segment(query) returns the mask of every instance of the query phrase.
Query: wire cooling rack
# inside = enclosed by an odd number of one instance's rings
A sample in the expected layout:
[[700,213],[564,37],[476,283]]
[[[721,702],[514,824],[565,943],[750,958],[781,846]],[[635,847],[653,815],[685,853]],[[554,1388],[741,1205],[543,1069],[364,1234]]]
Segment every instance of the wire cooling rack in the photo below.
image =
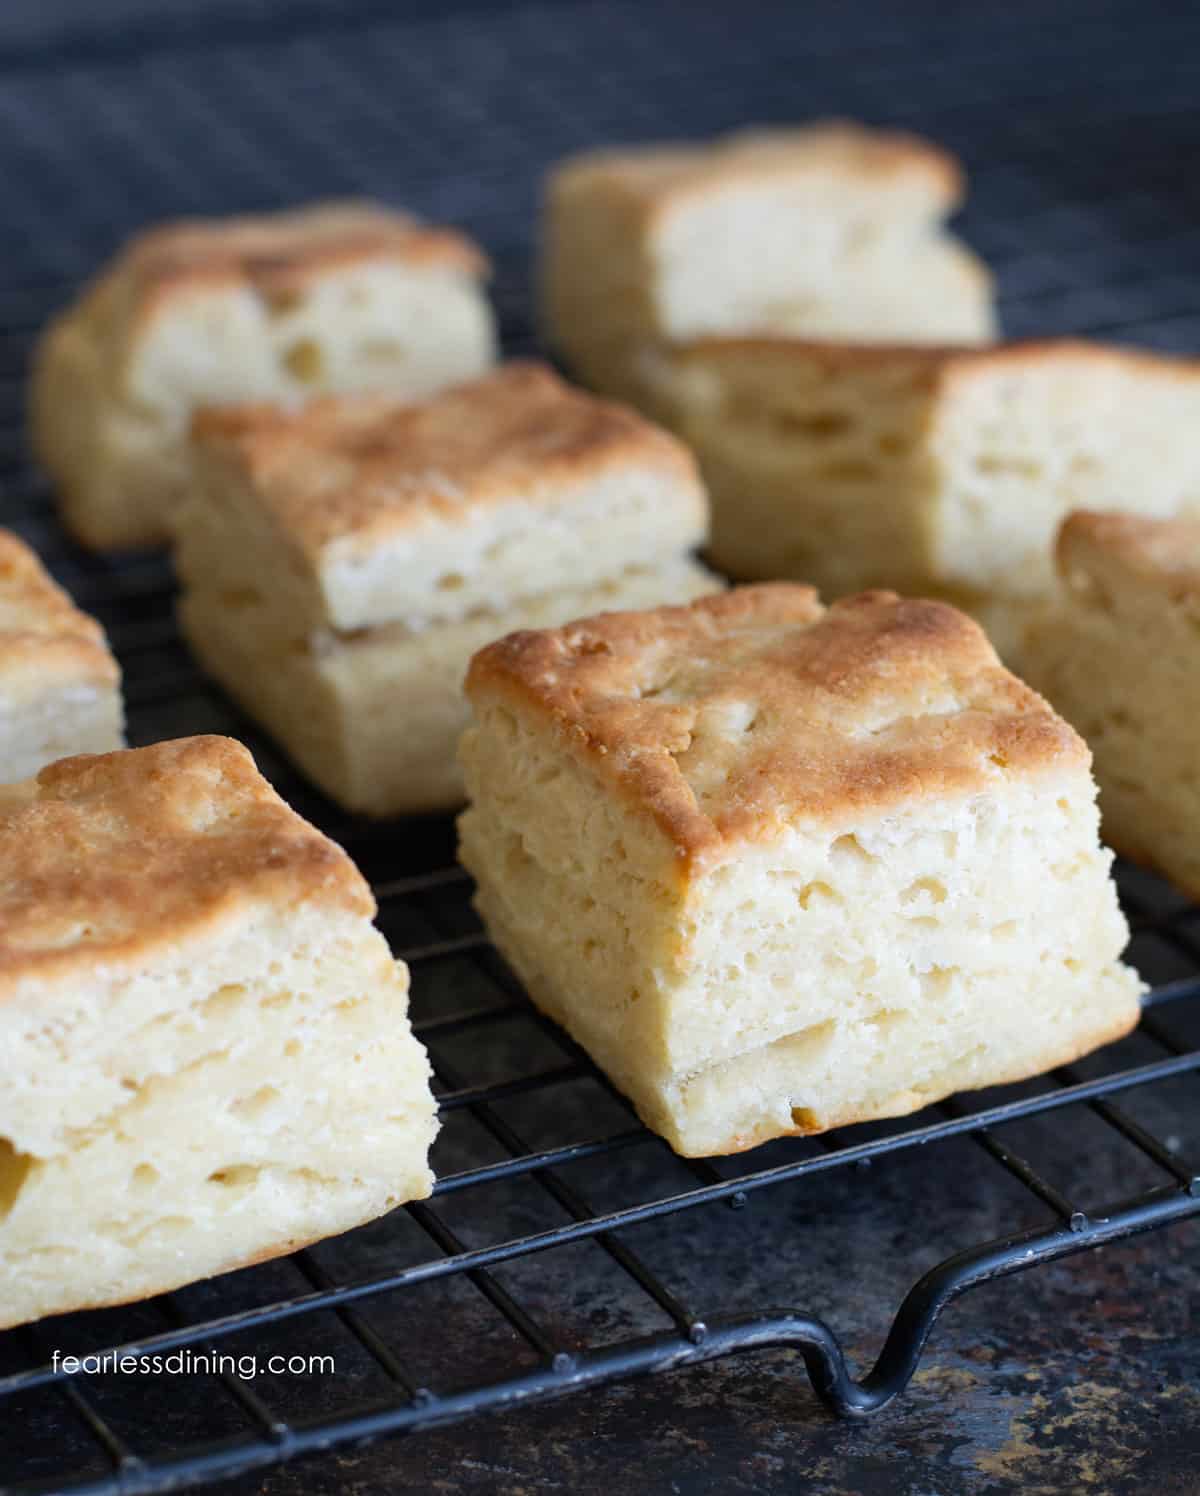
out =
[[[1199,224],[1191,70],[1200,18],[1176,7],[1066,4],[1041,13],[1035,46],[1012,8],[862,5],[851,28],[833,6],[663,4],[428,6],[269,4],[158,7],[122,0],[102,28],[84,7],[18,9],[0,24],[0,159],[9,188],[0,236],[0,467],[4,520],[32,540],[81,602],[105,620],[125,670],[133,741],[211,730],[242,736],[284,795],[350,850],[376,886],[382,928],[412,969],[414,1022],[435,1063],[443,1115],[434,1199],[292,1258],[126,1307],[0,1334],[0,1479],[11,1492],[147,1492],[192,1487],[299,1455],[761,1347],[792,1347],[824,1402],[843,1416],[868,1416],[905,1389],[940,1310],[972,1286],[1200,1214],[1195,1072],[1200,1066],[1200,913],[1147,875],[1121,870],[1136,962],[1154,985],[1139,1032],[1101,1055],[1023,1086],[960,1098],[901,1121],[773,1144],[735,1159],[683,1162],[645,1130],[579,1050],[532,1008],[480,932],[444,819],[375,826],[349,820],[303,784],[269,743],[201,678],[176,639],[166,563],[86,557],[56,530],[43,482],[23,459],[21,390],[35,330],[130,229],[158,215],[237,210],[327,194],[371,193],[465,225],[490,247],[507,349],[531,348],[527,287],[536,180],[547,162],[572,147],[835,111],[923,129],[968,156],[975,183],[963,230],[996,267],[1010,334],[1089,332],[1185,350],[1200,341]],[[827,1226],[886,1196],[887,1170],[920,1151],[930,1183],[898,1207],[929,1214],[925,1258],[898,1264],[894,1320],[877,1326],[878,1361],[857,1376],[830,1324],[862,1261],[838,1261],[837,1293],[804,1290]],[[190,1377],[63,1371],[54,1354],[109,1355],[122,1348],[131,1356],[174,1355]],[[246,1378],[246,1357],[325,1357],[337,1375]],[[875,1261],[889,1245],[871,1235],[860,1250]]]

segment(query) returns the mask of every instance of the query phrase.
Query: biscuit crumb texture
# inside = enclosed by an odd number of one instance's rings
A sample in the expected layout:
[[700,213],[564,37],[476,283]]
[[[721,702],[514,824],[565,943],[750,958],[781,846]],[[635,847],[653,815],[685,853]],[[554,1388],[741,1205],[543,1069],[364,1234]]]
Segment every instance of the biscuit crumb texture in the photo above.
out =
[[808,588],[747,588],[682,609],[612,616],[492,646],[475,659],[467,683],[476,718],[461,748],[471,806],[460,819],[462,859],[478,881],[478,904],[492,935],[539,1005],[586,1047],[654,1128],[685,1156],[735,1152],[774,1137],[910,1112],[954,1091],[1020,1080],[1124,1035],[1137,1021],[1139,980],[1118,961],[1127,936],[1099,837],[1085,747],[1039,698],[1002,670],[978,628],[949,608],[874,594],[824,611]]
[[99,623],[77,608],[66,592],[53,581],[34,552],[13,533],[0,529],[0,783],[25,779],[53,760],[75,753],[111,751],[124,745],[124,731],[120,673]]
[[1159,870],[1193,898],[1200,898],[1200,776],[1190,726],[1200,708],[1200,520],[1154,520],[1127,514],[1078,512],[1060,530],[1057,555],[1061,586],[1056,598],[1036,614],[1023,646],[1030,678],[1086,738],[1093,753],[1105,839],[1125,856]]
[[462,237],[365,204],[325,204],[277,215],[162,226],[134,239],[48,330],[36,351],[31,396],[32,441],[36,454],[56,482],[64,521],[81,542],[99,549],[157,545],[169,539],[169,516],[187,476],[186,437],[191,413],[201,405],[251,400],[294,402],[338,390],[378,390],[415,396],[479,372],[495,361],[495,324],[480,283],[486,262]]
[[69,1310],[132,1300],[268,1258],[362,1223],[432,1188],[426,1155],[436,1129],[428,1062],[406,1019],[408,976],[371,924],[371,894],[344,854],[288,810],[258,776],[246,751],[224,739],[190,739],[120,754],[65,760],[27,783],[0,789],[0,912],[7,934],[0,966],[0,1041],[7,1059],[0,1113],[0,1327]]

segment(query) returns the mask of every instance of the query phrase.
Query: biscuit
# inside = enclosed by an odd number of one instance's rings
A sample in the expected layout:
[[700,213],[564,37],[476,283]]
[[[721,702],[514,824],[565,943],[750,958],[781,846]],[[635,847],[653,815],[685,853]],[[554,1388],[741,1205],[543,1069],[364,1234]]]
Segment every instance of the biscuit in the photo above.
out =
[[629,411],[571,389],[546,367],[517,362],[419,403],[367,396],[329,398],[291,414],[253,406],[198,416],[195,484],[177,515],[176,563],[184,588],[181,624],[198,658],[276,736],[310,777],[347,808],[379,815],[457,805],[463,793],[453,749],[467,717],[459,686],[471,653],[510,629],[564,622],[582,611],[688,600],[720,585],[687,555],[707,534],[707,505],[692,458],[677,440]]
[[872,341],[971,342],[995,335],[991,277],[979,259],[944,230],[943,221],[961,199],[964,183],[960,166],[946,153],[914,137],[836,122],[791,129],[742,132],[706,143],[595,151],[560,162],[546,184],[541,272],[543,320],[548,339],[562,350],[580,376],[607,393],[642,400],[639,355],[663,342],[707,335],[770,334]]
[[98,549],[153,545],[167,539],[169,514],[186,479],[186,436],[191,413],[201,404],[255,400],[293,402],[326,392],[379,389],[416,396],[485,369],[495,358],[494,322],[480,283],[488,268],[482,253],[464,236],[370,204],[329,203],[271,215],[169,224],[136,236],[49,329],[36,351],[31,393],[31,436],[36,455],[55,481],[64,522],[83,543]]
[[1200,519],[1162,520],[1123,514],[1077,512],[1064,521],[1056,545],[1061,587],[1058,596],[1038,613],[1026,636],[1022,654],[1031,679],[1086,738],[1094,755],[1104,838],[1124,855],[1160,870],[1193,898],[1200,898],[1200,786],[1197,782],[1191,711],[1200,705]]
[[460,819],[461,859],[476,878],[478,906],[491,935],[538,1005],[568,1029],[633,1102],[644,1120],[685,1156],[733,1152],[773,1137],[910,1112],[953,1091],[1032,1076],[1124,1034],[1137,1022],[1139,982],[1118,960],[1127,935],[1098,835],[1087,747],[1042,699],[1005,671],[977,625],[947,605],[870,592],[823,609],[810,587],[778,584],[744,588],[681,608],[612,615],[498,640],[473,658],[465,685],[475,718],[461,745],[470,805]]
[[65,591],[50,578],[36,554],[11,532],[0,530],[0,783],[25,779],[49,762],[72,753],[109,751],[124,746],[120,671],[110,651],[100,624],[77,608]]
[[56,762],[32,780],[0,789],[0,1051],[6,1058],[0,1097],[0,1327],[60,1312],[134,1300],[283,1253],[364,1222],[432,1188],[427,1155],[436,1127],[427,1060],[406,1019],[408,976],[371,922],[376,907],[367,886],[344,853],[290,810],[259,775],[244,747],[211,736]]
[[1009,344],[992,349],[857,348],[792,340],[696,340],[659,356],[655,376],[673,424],[699,457],[713,505],[712,558],[737,579],[796,578],[834,596],[878,585],[946,596],[981,616],[1006,656],[1016,647],[1016,630],[1029,604],[1053,590],[1052,544],[1056,526],[1076,507],[1120,507],[1160,516],[1200,505],[1200,444],[1186,435],[1200,429],[1200,362],[1069,340]]

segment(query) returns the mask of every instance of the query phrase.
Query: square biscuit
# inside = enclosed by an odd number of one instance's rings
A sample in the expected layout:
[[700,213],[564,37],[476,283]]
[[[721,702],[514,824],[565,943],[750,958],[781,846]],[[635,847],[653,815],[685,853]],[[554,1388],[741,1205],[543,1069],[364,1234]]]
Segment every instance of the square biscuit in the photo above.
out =
[[475,718],[461,745],[470,803],[460,820],[461,858],[478,882],[478,905],[492,937],[538,1005],[570,1031],[632,1101],[644,1120],[685,1156],[733,1152],[777,1136],[906,1113],[955,1091],[1032,1076],[1124,1034],[1137,1022],[1139,981],[1118,959],[1127,935],[1098,835],[1087,747],[1037,695],[1005,671],[977,625],[947,605],[872,592],[823,608],[811,588],[778,584],[744,588],[681,608],[612,615],[498,640],[473,659],[465,686]]
[[1070,509],[1119,507],[1158,516],[1200,506],[1200,400],[1200,361],[1069,340],[1014,343],[990,349],[859,348],[786,339],[701,339],[660,354],[656,376],[672,424],[697,453],[714,508],[711,553],[717,565],[741,581],[788,577],[813,583],[828,597],[875,586],[948,596],[987,621],[1003,654],[1017,647],[1016,630],[1029,604],[1053,590],[1052,537]]
[[369,889],[345,854],[288,808],[258,774],[247,750],[226,738],[191,738],[121,753],[65,759],[21,784],[0,788],[0,1051],[6,1058],[0,1097],[0,1327],[70,1310],[134,1300],[280,1254],[357,1225],[431,1189],[427,1155],[436,1127],[427,1060],[406,1019],[408,976],[371,923],[375,908]]
[[98,622],[77,608],[66,592],[48,575],[37,555],[13,533],[0,529],[0,783],[25,779],[49,762],[73,753],[110,751],[124,746],[120,671]]
[[197,478],[177,525],[177,567],[187,585],[258,585],[269,569],[271,597],[297,629],[357,630],[402,620],[416,626],[455,621],[569,584],[582,589],[603,582],[632,562],[653,565],[693,549],[707,538],[708,506],[691,454],[677,439],[631,411],[570,387],[545,365],[516,361],[418,402],[381,395],[332,397],[291,412],[255,406],[200,413],[195,423]]
[[200,405],[251,400],[293,402],[323,393],[378,389],[415,396],[479,372],[495,359],[495,330],[481,282],[488,269],[483,253],[462,235],[368,203],[326,203],[277,214],[161,225],[134,238],[44,334],[35,355],[31,394],[31,436],[36,455],[55,481],[64,521],[81,542],[99,549],[159,544],[168,537],[170,512],[186,479],[186,437],[191,414]]
[[595,150],[563,161],[550,174],[545,195],[541,273],[543,318],[547,335],[584,378],[611,393],[635,398],[639,392],[638,355],[662,342],[699,336],[759,333],[873,341],[974,342],[994,336],[991,277],[980,261],[942,227],[964,192],[962,167],[947,153],[916,137],[839,122],[823,122],[799,128],[744,131],[709,142]]
[[1128,514],[1076,512],[1060,528],[1055,552],[1061,587],[1054,600],[1038,612],[1026,636],[1022,652],[1029,677],[1084,736],[1093,752],[1105,839],[1125,856],[1161,871],[1194,899],[1200,899],[1200,785],[1196,776],[1192,707],[1200,711],[1200,518],[1152,519]]
[[176,564],[184,589],[179,613],[185,636],[206,668],[280,740],[303,770],[345,808],[378,816],[456,806],[463,792],[454,750],[467,715],[459,686],[474,651],[510,629],[557,624],[595,609],[687,601],[721,585],[688,554],[707,534],[707,502],[691,456],[678,440],[629,411],[569,388],[547,368],[512,364],[415,404],[377,395],[330,398],[290,414],[256,407],[201,414],[197,419],[195,487],[178,510]]

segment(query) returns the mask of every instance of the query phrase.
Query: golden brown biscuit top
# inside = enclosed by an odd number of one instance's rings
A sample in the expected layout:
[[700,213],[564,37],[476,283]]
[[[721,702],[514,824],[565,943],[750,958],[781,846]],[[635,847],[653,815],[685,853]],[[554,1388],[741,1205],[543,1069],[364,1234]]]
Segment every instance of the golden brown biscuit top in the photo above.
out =
[[50,683],[61,676],[86,677],[100,683],[115,683],[120,676],[99,623],[78,609],[67,593],[48,575],[36,554],[14,534],[0,529],[0,688],[21,676],[31,684]]
[[1075,511],[1061,524],[1056,543],[1056,561],[1061,576],[1077,588],[1091,591],[1107,577],[1123,573],[1150,583],[1174,600],[1200,601],[1200,517],[1153,518],[1118,512]]
[[340,908],[370,919],[375,907],[370,891],[346,854],[292,811],[260,776],[247,749],[228,738],[202,735],[114,753],[67,758],[43,769],[35,779],[0,788],[0,993],[25,976],[53,979],[77,970],[84,981],[99,963],[135,968],[161,958],[186,938],[209,932],[238,913],[267,903],[285,909],[307,903]]
[[469,238],[453,230],[424,223],[404,213],[367,202],[330,202],[269,214],[178,221],[150,227],[130,240],[102,275],[95,291],[104,297],[118,294],[128,316],[146,316],[180,294],[207,287],[234,284],[250,285],[269,302],[284,307],[317,276],[353,262],[383,260],[414,267],[432,267],[463,275],[483,276],[489,267],[484,253]]
[[552,177],[552,191],[562,184],[605,184],[653,214],[691,197],[754,181],[824,179],[836,184],[874,184],[884,180],[908,178],[929,193],[931,209],[947,212],[961,200],[965,186],[961,166],[951,154],[919,137],[902,132],[871,129],[851,122],[831,120],[790,128],[748,129],[699,143],[666,143],[596,150],[560,162]]
[[766,841],[798,824],[845,823],[943,796],[995,789],[1015,777],[1050,769],[1085,770],[1090,757],[1082,740],[1039,696],[1003,669],[980,627],[948,605],[871,591],[824,608],[809,586],[775,583],[741,588],[682,607],[598,616],[556,629],[512,634],[475,654],[465,687],[472,700],[499,699],[544,722],[562,746],[598,773],[637,811],[648,813],[671,841],[684,874],[719,865],[747,843]]
[[331,542],[350,540],[363,549],[394,532],[434,523],[469,524],[481,510],[505,501],[553,502],[564,483],[585,481],[619,465],[651,469],[699,488],[694,459],[682,444],[629,409],[573,389],[544,365],[516,361],[473,381],[414,402],[383,395],[330,396],[293,411],[261,406],[230,407],[199,412],[192,429],[198,442],[235,464],[282,532],[315,560]]

